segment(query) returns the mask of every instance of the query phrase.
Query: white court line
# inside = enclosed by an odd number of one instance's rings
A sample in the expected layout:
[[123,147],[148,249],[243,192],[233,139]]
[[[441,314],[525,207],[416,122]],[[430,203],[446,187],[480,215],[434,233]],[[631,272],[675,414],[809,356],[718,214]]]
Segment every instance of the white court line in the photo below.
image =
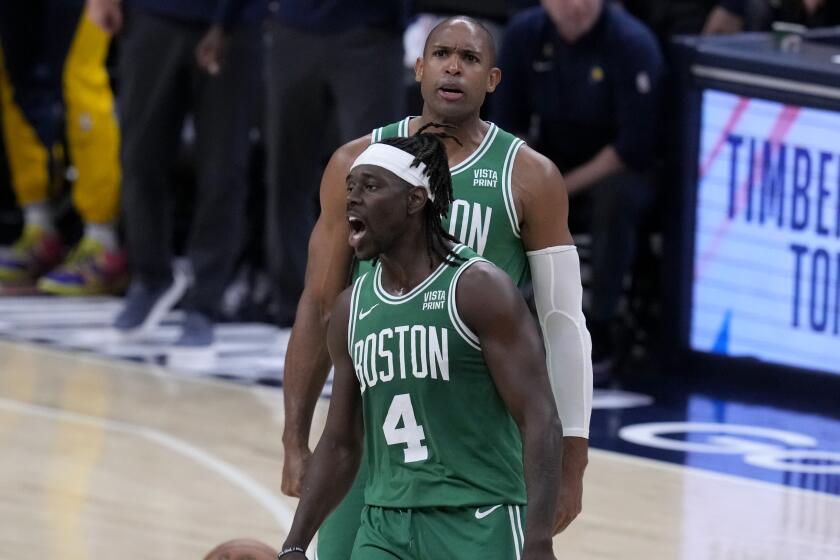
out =
[[[731,474],[727,474],[691,466],[677,464],[666,461],[591,447],[589,451],[592,455],[602,455],[616,460],[644,465],[682,473],[689,473],[716,479],[756,486],[761,488],[820,496],[835,500],[840,500],[840,496],[825,492],[758,480]],[[83,354],[27,342],[4,341],[0,338],[0,347],[4,342],[12,346],[24,346],[36,352],[66,359],[69,354],[80,361],[101,365],[116,365],[120,369],[108,371],[111,374],[131,374],[121,370],[125,368],[153,377],[161,377],[153,372],[153,366],[130,361],[110,359],[92,354]],[[211,385],[231,391],[253,392],[258,388],[271,391],[281,391],[282,387],[275,387],[243,385],[216,378],[172,376],[178,381],[202,385]]]
[[280,500],[270,491],[241,470],[201,449],[182,440],[156,430],[132,424],[82,414],[14,401],[0,397],[0,408],[51,419],[68,420],[80,424],[104,428],[112,431],[139,436],[176,452],[204,466],[240,488],[269,512],[285,533],[289,531],[293,518],[293,511]]
[[687,465],[682,465],[656,459],[597,448],[590,448],[590,455],[601,456],[614,460],[681,473],[701,476],[706,478],[738,483],[763,489],[770,489],[781,492],[804,493],[811,497],[820,497],[840,501],[840,496],[826,492],[794,486],[788,486],[778,483],[754,479],[732,474],[724,473]]
[[[253,386],[234,383],[230,381],[211,377],[189,376],[183,376],[176,370],[161,366],[128,360],[106,355],[79,352],[46,345],[34,342],[0,338],[0,349],[5,344],[14,347],[18,350],[25,349],[33,352],[47,355],[54,358],[65,360],[69,358],[84,363],[89,363],[98,367],[108,366],[107,375],[126,375],[133,376],[138,373],[159,379],[161,378],[161,370],[170,375],[172,380],[191,384],[212,386],[225,389],[229,391],[250,393]],[[269,387],[264,388],[280,391],[281,387]],[[282,403],[282,398],[277,401]]]

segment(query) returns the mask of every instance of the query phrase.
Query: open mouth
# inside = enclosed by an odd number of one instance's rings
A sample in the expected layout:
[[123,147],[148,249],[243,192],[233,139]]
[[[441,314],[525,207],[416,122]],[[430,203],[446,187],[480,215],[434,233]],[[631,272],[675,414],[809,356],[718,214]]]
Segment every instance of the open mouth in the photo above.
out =
[[463,91],[455,87],[445,86],[439,88],[438,91],[439,96],[448,101],[456,101],[461,99],[464,95]]
[[366,231],[367,227],[364,221],[357,217],[353,216],[349,216],[348,219],[350,231],[349,240],[350,245],[354,247],[358,244],[359,240],[363,237]]

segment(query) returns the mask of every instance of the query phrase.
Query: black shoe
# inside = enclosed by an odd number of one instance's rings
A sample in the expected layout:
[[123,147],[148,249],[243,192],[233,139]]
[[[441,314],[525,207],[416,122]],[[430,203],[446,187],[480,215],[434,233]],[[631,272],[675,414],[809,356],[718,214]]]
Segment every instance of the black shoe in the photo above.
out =
[[123,308],[114,320],[113,327],[125,335],[143,335],[156,328],[170,310],[180,301],[189,285],[189,278],[182,272],[176,269],[171,284],[163,288],[157,289],[151,289],[138,279],[132,282],[126,295]]

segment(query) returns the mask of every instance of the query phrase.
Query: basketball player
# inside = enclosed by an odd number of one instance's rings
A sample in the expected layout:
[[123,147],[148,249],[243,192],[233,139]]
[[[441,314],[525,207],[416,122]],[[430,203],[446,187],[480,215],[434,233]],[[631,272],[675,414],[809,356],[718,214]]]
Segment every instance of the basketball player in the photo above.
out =
[[[346,213],[350,229],[349,241],[359,260],[376,259],[375,265],[339,296],[329,324],[327,343],[336,372],[327,424],[312,460],[293,525],[279,558],[300,558],[321,522],[352,485],[364,448],[367,467],[364,513],[350,558],[356,560],[455,558],[474,559],[553,559],[552,540],[563,433],[550,390],[541,343],[525,302],[508,275],[447,234],[440,221],[449,210],[452,193],[446,150],[437,136],[420,130],[416,135],[372,144],[356,159],[347,178]],[[521,517],[527,502],[523,531]]]
[[[555,165],[517,139],[478,117],[487,92],[493,92],[502,75],[494,65],[495,49],[490,34],[473,19],[456,16],[443,21],[429,35],[422,59],[416,62],[416,73],[425,103],[422,116],[386,126],[337,150],[326,168],[321,185],[321,215],[310,240],[306,282],[286,356],[284,379],[285,418],[283,492],[298,497],[310,452],[308,444],[313,410],[330,368],[324,335],[332,304],[347,283],[353,255],[347,243],[344,182],[352,162],[374,140],[412,134],[428,122],[442,122],[457,126],[451,132],[459,141],[445,140],[453,180],[454,202],[446,229],[499,267],[521,286],[531,274],[547,355],[552,388],[564,428],[563,482],[558,507],[556,531],[564,529],[581,510],[583,472],[586,465],[592,379],[589,337],[581,310],[581,287],[578,257],[567,224],[568,201],[562,178]],[[363,505],[361,474],[357,485],[319,531],[318,552],[320,560],[347,560]]]

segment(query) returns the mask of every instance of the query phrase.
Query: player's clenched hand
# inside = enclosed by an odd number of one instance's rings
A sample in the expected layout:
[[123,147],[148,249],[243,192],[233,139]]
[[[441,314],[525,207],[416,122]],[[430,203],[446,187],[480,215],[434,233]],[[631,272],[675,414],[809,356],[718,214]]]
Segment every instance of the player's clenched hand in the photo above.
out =
[[286,446],[284,450],[284,462],[282,476],[281,489],[283,494],[294,497],[300,497],[302,492],[304,478],[308,464],[312,454],[307,446]]
[[555,535],[563,531],[575,519],[582,509],[583,473],[582,470],[579,474],[568,472],[564,469],[557,509],[554,532]]
[[552,543],[550,542],[537,546],[531,546],[527,541],[523,549],[521,560],[557,560],[552,549]]
[[122,7],[119,0],[87,0],[87,12],[89,19],[106,32],[111,35],[118,33],[122,27],[123,19]]
[[558,497],[557,511],[554,530],[556,534],[563,531],[575,519],[582,509],[583,477],[585,469],[588,463],[588,440],[580,437],[565,437],[563,445],[563,456],[561,486],[560,493]]

